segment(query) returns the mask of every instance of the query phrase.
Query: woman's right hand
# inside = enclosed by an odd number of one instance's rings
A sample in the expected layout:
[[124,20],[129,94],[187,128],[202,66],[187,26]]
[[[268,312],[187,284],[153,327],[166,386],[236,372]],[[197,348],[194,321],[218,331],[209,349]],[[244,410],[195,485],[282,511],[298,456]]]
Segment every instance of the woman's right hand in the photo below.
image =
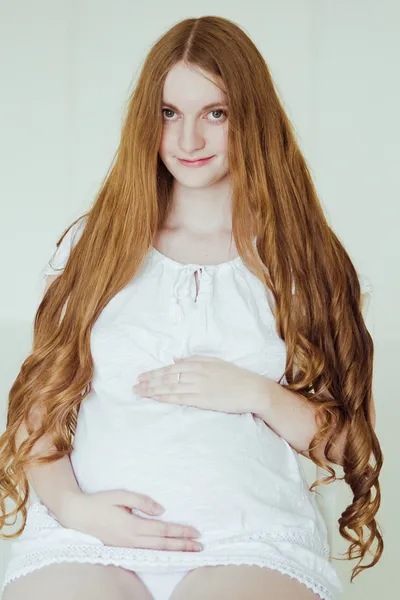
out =
[[87,533],[99,539],[106,545],[134,548],[181,551],[196,551],[202,549],[201,545],[192,539],[202,536],[195,528],[189,526],[169,523],[154,519],[147,519],[131,513],[131,509],[135,509],[152,516],[162,514],[163,510],[157,509],[158,504],[146,495],[124,490],[111,490],[92,493],[83,493],[73,494],[65,499],[64,509],[58,519],[62,525]]

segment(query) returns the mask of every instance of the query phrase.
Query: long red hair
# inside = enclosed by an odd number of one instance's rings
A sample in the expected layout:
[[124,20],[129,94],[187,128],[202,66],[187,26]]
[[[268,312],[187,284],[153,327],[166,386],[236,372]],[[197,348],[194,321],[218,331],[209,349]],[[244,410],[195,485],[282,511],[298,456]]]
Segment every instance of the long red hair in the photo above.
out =
[[[91,328],[105,306],[134,277],[165,218],[169,206],[173,179],[158,155],[163,126],[161,110],[163,84],[170,69],[180,61],[202,68],[227,92],[229,107],[229,141],[228,156],[232,186],[232,229],[238,251],[250,269],[274,295],[277,331],[287,346],[286,376],[287,388],[301,394],[318,407],[318,432],[309,447],[311,460],[331,473],[324,483],[335,480],[335,471],[328,463],[337,463],[330,452],[344,428],[348,427],[343,463],[344,479],[352,491],[353,500],[338,519],[340,534],[349,542],[348,559],[360,559],[352,574],[351,582],[359,572],[376,564],[383,551],[383,539],[375,518],[380,505],[379,476],[384,458],[372,422],[372,385],[374,345],[363,318],[360,283],[357,272],[344,247],[327,222],[309,172],[290,123],[279,100],[268,67],[253,42],[235,23],[222,17],[206,16],[180,21],[155,42],[146,59],[129,102],[122,129],[120,145],[91,209],[85,215],[85,226],[68,259],[65,269],[44,294],[35,316],[33,346],[10,390],[6,430],[0,439],[0,530],[5,527],[7,518],[22,513],[23,523],[18,531],[4,539],[16,538],[25,527],[29,486],[24,469],[38,460],[28,456],[39,438],[48,433],[58,451],[38,461],[52,462],[71,452],[80,403],[90,390],[93,371],[90,343]],[[312,448],[328,436],[324,463],[318,460]],[[27,425],[29,436],[16,451],[16,435],[21,424]],[[31,425],[32,411],[40,411],[43,425],[35,430]],[[13,500],[17,507],[7,515],[6,498]],[[370,564],[361,564],[368,551],[374,556]],[[256,237],[256,251],[252,243],[253,233]]]

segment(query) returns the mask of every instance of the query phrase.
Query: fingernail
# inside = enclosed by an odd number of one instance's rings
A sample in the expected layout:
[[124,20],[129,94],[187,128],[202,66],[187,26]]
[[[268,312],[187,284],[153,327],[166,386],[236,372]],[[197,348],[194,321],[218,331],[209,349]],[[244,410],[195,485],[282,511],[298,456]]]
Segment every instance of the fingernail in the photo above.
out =
[[155,505],[154,510],[157,514],[161,514],[161,513],[165,512],[165,510],[162,506],[158,505]]

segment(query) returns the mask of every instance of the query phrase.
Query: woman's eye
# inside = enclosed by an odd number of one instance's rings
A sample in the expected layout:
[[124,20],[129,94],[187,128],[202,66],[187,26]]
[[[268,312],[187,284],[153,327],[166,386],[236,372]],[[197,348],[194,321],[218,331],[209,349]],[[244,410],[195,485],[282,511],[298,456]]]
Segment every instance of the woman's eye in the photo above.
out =
[[[170,109],[162,109],[162,112],[164,115],[165,118],[165,114],[166,112],[173,113],[174,113],[174,111]],[[171,119],[166,119],[169,120]]]
[[[162,112],[165,120],[169,121],[173,120],[171,118],[167,117],[166,113],[168,113],[177,114],[172,109],[164,108],[166,109],[162,109]],[[227,114],[225,110],[221,109],[214,109],[209,113],[207,114],[220,113],[226,118]],[[221,118],[216,118],[218,119],[211,119],[211,121],[218,122],[222,120]]]
[[[212,113],[220,113],[225,116],[226,116],[226,111],[225,111],[222,109],[218,109],[211,111],[210,115]],[[216,119],[219,120],[221,119]]]

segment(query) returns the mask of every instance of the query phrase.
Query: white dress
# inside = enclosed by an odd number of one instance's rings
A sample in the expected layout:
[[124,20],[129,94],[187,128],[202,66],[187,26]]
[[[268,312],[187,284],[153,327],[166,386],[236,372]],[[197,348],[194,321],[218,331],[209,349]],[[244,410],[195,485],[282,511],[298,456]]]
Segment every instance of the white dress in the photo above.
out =
[[[251,413],[233,414],[165,403],[136,395],[132,389],[139,373],[172,364],[175,356],[206,355],[218,357],[278,381],[285,369],[285,344],[278,336],[264,286],[246,267],[240,257],[218,265],[180,264],[151,247],[139,273],[105,307],[92,329],[91,348],[94,364],[92,388],[81,404],[71,460],[80,487],[84,492],[124,489],[149,495],[166,509],[160,518],[137,512],[140,516],[193,526],[202,533],[203,552],[165,551],[107,546],[98,538],[62,526],[32,491],[27,523],[22,535],[11,542],[11,555],[3,586],[13,579],[49,563],[71,561],[117,565],[134,571],[165,572],[207,565],[249,564],[270,567],[297,579],[326,600],[332,600],[344,591],[330,558],[327,529],[313,493],[309,489],[296,451],[264,422]],[[85,217],[73,227],[43,271],[44,275],[56,273],[56,269],[64,267],[72,244],[76,243],[85,223]],[[199,278],[199,295],[195,304],[196,288],[194,273],[197,269]],[[370,292],[369,282],[361,275],[364,292]]]

